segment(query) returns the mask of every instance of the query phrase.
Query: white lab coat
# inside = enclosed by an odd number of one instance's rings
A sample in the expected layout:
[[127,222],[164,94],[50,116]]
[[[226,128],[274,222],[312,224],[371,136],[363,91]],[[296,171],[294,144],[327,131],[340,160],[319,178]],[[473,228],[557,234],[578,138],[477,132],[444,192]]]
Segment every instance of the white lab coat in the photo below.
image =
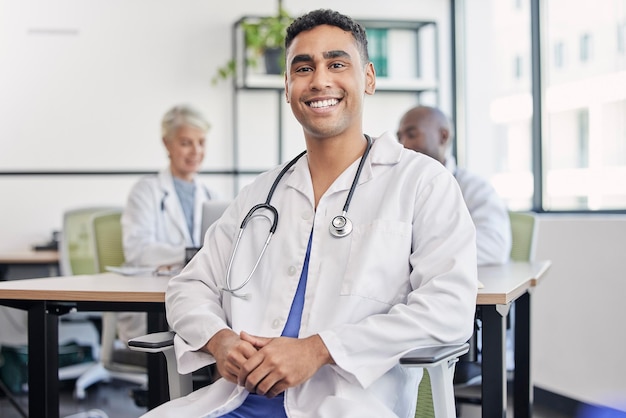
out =
[[478,265],[504,264],[509,261],[512,242],[510,221],[507,207],[490,183],[483,178],[466,170],[456,167],[456,160],[452,157],[447,157],[445,166],[455,175],[473,221],[476,228],[477,250]]
[[[277,187],[271,202],[279,211],[278,228],[253,278],[242,291],[249,294],[249,299],[239,299],[219,290],[225,285],[226,270],[241,220],[252,206],[264,201],[279,168],[259,176],[252,185],[245,188],[217,222],[208,230],[203,248],[181,274],[171,279],[166,295],[166,310],[169,323],[176,332],[175,345],[180,373],[188,373],[215,360],[199,350],[218,330],[225,328],[273,338],[281,334],[299,281],[311,228],[313,233],[300,336],[320,335],[336,364],[324,366],[308,381],[285,391],[285,409],[289,417],[413,417],[421,369],[404,369],[398,365],[399,358],[416,346],[465,342],[472,333],[477,287],[475,230],[457,184],[452,175],[433,159],[406,150],[387,134],[375,140],[363,169],[347,215],[354,224],[354,231],[346,237],[336,238],[329,234],[330,219],[341,213],[359,161],[344,171],[321,198],[316,211],[307,158],[302,158],[287,173]],[[150,417],[191,417],[218,416],[238,407],[248,393],[242,388],[221,379],[212,385],[155,409],[146,415]],[[269,223],[261,217],[249,223],[240,245],[232,271],[232,288],[247,278],[267,235]]]
[[[181,204],[176,193],[171,172],[168,167],[156,174],[143,177],[131,188],[121,220],[123,233],[123,241],[125,264],[131,266],[144,266],[154,268],[163,265],[182,264],[185,260],[185,248],[201,246],[202,203],[211,198],[211,194],[205,186],[195,180],[194,225],[193,236],[189,232]],[[146,313],[119,313],[117,317],[117,326],[118,338],[125,342],[132,338],[146,334]]]
[[133,266],[145,266],[156,267],[160,265],[177,264],[185,261],[185,247],[200,247],[202,240],[201,233],[202,203],[211,198],[211,194],[206,187],[196,181],[193,236],[189,233],[182,207],[176,193],[171,172],[169,168],[154,175],[145,176],[136,183],[129,194],[122,218],[124,252],[126,264]]

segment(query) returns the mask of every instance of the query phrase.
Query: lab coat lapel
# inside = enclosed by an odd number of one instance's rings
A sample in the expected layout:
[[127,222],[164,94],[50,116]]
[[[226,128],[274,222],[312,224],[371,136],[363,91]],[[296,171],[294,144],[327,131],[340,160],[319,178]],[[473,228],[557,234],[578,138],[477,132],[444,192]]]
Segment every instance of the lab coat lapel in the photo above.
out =
[[173,224],[182,236],[184,236],[187,243],[192,242],[191,237],[186,224],[184,214],[182,208],[175,191],[172,174],[169,169],[159,172],[159,178],[160,185],[164,192],[165,196],[162,205],[164,212],[170,217]]
[[285,182],[286,186],[294,189],[306,196],[312,205],[314,197],[312,183],[306,154],[300,158],[292,168],[286,173],[283,181]]

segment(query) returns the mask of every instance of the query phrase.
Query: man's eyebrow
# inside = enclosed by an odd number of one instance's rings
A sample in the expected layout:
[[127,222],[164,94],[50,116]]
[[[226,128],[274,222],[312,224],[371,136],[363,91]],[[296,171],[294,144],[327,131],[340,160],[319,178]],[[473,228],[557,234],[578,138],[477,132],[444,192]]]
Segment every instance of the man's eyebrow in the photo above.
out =
[[323,53],[323,57],[326,59],[340,58],[344,58],[351,59],[350,55],[346,52],[342,50],[330,50],[332,51],[327,51]]
[[307,54],[300,54],[302,55],[298,55],[294,56],[291,62],[291,65],[293,65],[304,62],[312,62],[313,60],[311,56]]
[[[343,58],[347,59],[351,59],[351,56],[346,52],[342,50],[332,50],[330,51],[326,51],[322,54],[325,60],[326,59]],[[309,63],[314,61],[312,56],[308,54],[301,54],[293,57],[291,64],[292,66],[299,63]]]

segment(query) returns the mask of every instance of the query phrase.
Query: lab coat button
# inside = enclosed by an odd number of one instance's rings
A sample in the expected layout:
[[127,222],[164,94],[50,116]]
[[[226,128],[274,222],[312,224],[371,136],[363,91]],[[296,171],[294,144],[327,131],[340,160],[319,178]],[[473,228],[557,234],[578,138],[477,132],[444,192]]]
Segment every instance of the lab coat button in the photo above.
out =
[[272,324],[272,328],[276,329],[280,327],[281,323],[282,322],[278,319],[275,319]]
[[292,276],[296,274],[297,270],[295,266],[290,266],[288,269],[288,275]]

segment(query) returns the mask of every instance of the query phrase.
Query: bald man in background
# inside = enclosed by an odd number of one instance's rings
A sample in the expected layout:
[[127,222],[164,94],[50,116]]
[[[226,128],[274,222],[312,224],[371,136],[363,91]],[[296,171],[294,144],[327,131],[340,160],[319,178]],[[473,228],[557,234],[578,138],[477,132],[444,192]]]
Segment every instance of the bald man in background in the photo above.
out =
[[463,169],[456,166],[456,162],[451,153],[453,131],[451,123],[446,115],[437,108],[425,106],[417,106],[407,111],[401,119],[397,135],[399,141],[404,147],[427,155],[437,160],[453,173],[458,183],[476,229],[477,249],[477,261],[479,266],[506,263],[509,259],[511,248],[511,231],[507,207],[491,185],[484,179]]
[[[453,140],[453,129],[449,118],[439,109],[427,106],[418,106],[410,109],[401,118],[397,138],[404,147],[427,155],[437,160],[452,172],[458,183],[476,229],[477,262],[478,266],[501,264],[508,262],[510,255],[512,238],[508,209],[493,187],[485,179],[456,166],[456,162],[450,150]],[[472,385],[481,382],[481,367],[479,362],[471,361],[478,358],[476,347],[480,337],[472,343],[472,353],[465,356],[457,365],[454,378],[455,385]],[[507,339],[507,370],[514,370],[513,333],[509,328]]]

